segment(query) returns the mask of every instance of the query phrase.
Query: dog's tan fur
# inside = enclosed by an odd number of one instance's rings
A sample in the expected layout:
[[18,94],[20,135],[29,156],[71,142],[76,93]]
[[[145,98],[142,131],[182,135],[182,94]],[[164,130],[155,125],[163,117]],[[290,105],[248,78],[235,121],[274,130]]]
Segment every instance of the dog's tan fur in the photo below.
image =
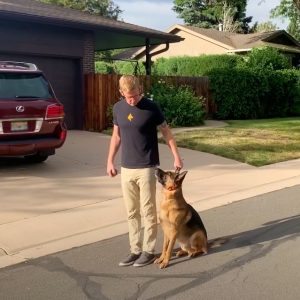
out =
[[188,255],[188,256],[192,257],[201,253],[207,253],[208,249],[207,233],[200,217],[193,207],[186,202],[183,196],[182,189],[182,183],[187,172],[187,171],[181,173],[171,172],[165,172],[160,169],[156,169],[156,177],[163,187],[163,197],[160,208],[160,220],[164,235],[163,249],[160,257],[155,260],[155,264],[159,264],[160,269],[168,266],[176,239],[182,248],[176,254],[176,256]]

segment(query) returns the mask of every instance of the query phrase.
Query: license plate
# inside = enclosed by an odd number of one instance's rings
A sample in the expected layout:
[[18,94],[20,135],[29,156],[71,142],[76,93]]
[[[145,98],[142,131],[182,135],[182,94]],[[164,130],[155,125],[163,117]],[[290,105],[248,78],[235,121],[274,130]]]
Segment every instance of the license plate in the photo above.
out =
[[28,123],[25,121],[20,121],[16,122],[12,122],[11,125],[11,131],[21,131],[28,130]]

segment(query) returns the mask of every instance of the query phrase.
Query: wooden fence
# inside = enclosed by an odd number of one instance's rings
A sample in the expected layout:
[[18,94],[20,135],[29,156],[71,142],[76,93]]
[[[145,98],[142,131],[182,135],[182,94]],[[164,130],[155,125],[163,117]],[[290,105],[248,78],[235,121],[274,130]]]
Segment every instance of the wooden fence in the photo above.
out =
[[[120,75],[112,74],[87,74],[85,77],[85,120],[84,124],[85,130],[93,131],[97,131],[99,132],[107,128],[108,124],[107,109],[112,105],[120,98],[118,83]],[[206,114],[208,115],[214,111],[214,106],[212,103],[209,88],[209,82],[208,77],[185,77],[165,76],[159,79],[176,86],[183,85],[187,85],[191,86],[197,96],[203,96],[206,100]],[[144,92],[148,92],[151,85],[151,76],[139,76],[144,88]]]

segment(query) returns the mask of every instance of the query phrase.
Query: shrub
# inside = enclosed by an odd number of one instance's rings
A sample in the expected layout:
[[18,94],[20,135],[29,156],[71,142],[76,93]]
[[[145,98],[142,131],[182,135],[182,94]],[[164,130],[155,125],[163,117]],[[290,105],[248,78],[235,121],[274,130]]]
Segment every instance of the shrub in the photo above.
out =
[[153,74],[161,76],[204,76],[208,73],[213,69],[218,68],[227,68],[231,69],[244,62],[243,57],[236,55],[225,55],[202,55],[194,57],[183,56],[181,57],[172,57],[168,59],[164,58],[160,58],[154,63],[153,70]]
[[106,62],[102,61],[99,61],[95,62],[95,73],[106,74],[110,74],[114,73],[114,69],[111,63]]
[[178,73],[177,71],[177,67],[176,62],[177,64],[177,58],[173,57],[173,58],[166,59],[168,58],[160,58],[154,62],[153,69],[152,71],[154,75],[167,76],[174,76]]
[[193,90],[188,86],[182,86],[176,87],[172,85],[169,85],[164,82],[158,80],[158,81],[152,84],[150,92],[155,102],[157,102],[165,116],[166,120],[170,126],[174,127],[183,126],[194,126],[203,124],[204,114],[205,116],[204,107],[204,98],[200,98],[194,95]]
[[145,68],[142,62],[138,62],[122,61],[116,61],[115,64],[116,73],[118,74],[125,75],[123,74],[130,75],[142,75],[146,73],[145,70]]
[[217,112],[216,117],[222,119],[248,119],[257,118],[261,109],[259,103],[259,97],[260,93],[258,90],[260,86],[264,85],[264,84],[253,70],[246,68],[235,69],[214,69],[209,73],[211,90],[215,102],[217,106]]
[[293,96],[295,100],[292,104],[290,114],[294,116],[300,116],[300,70],[290,70],[286,72],[288,72],[294,74],[295,78],[295,86],[293,90]]
[[122,61],[110,62],[98,61],[96,62],[95,63],[95,73],[106,74],[117,74],[124,75],[122,74],[131,75],[141,75],[145,74],[145,68],[142,62],[136,62]]
[[217,105],[217,117],[223,119],[249,119],[275,117],[285,117],[293,114],[295,104],[299,95],[299,86],[297,83],[298,78],[295,70],[287,70],[273,71],[269,69],[263,71],[248,67],[240,68],[242,67],[231,70],[226,69],[212,70],[210,73],[210,83],[213,97]]
[[262,48],[255,48],[249,53],[247,61],[247,66],[250,67],[257,69],[256,68],[264,70],[268,69],[271,70],[280,70],[293,68],[291,62],[286,56],[282,54],[276,49],[272,47],[264,47]]
[[268,84],[267,89],[264,94],[261,100],[262,104],[264,108],[264,117],[283,117],[288,116],[292,114],[293,107],[297,99],[297,94],[298,90],[297,86],[298,78],[294,70],[289,70],[267,71],[262,72],[266,78]]

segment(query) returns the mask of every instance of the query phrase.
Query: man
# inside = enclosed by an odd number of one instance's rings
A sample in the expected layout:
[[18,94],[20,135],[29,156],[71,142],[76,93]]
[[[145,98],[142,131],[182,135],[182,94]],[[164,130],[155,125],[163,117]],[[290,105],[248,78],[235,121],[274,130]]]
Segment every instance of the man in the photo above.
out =
[[[157,127],[159,128],[174,157],[174,168],[182,169],[183,164],[177,149],[176,143],[163,115],[155,103],[141,94],[141,87],[137,77],[129,75],[125,75],[120,78],[119,83],[120,92],[123,97],[120,101],[115,104],[113,108],[113,131],[110,144],[107,165],[107,174],[112,177],[117,176],[117,171],[114,165],[114,159],[121,144],[121,182],[123,195],[127,212],[127,217],[129,228],[130,254],[123,260],[119,264],[119,266],[127,266],[132,265],[136,267],[140,267],[152,263],[155,259],[154,251],[155,247],[157,231],[156,190],[155,167],[159,165],[159,158],[157,132]],[[144,218],[144,231],[143,244],[141,238],[141,214],[141,210]]]

